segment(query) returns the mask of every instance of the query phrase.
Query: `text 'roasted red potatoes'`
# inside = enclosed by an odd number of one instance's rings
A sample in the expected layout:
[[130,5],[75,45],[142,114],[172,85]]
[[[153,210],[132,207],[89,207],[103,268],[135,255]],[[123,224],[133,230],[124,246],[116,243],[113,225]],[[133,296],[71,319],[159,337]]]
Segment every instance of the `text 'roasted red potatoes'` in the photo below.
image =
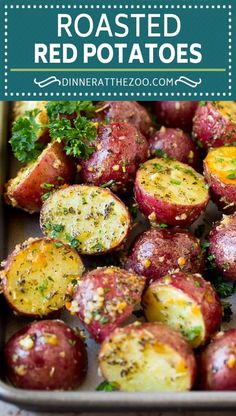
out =
[[73,161],[64,153],[62,143],[55,142],[49,144],[36,161],[27,165],[20,170],[15,178],[10,180],[6,185],[5,201],[12,206],[23,209],[31,213],[40,211],[42,204],[42,200],[49,192],[66,183],[70,183],[73,177],[75,171]]
[[213,149],[209,152],[204,161],[204,175],[206,180],[210,187],[214,201],[219,207],[224,209],[226,213],[227,212],[234,212],[236,208],[236,147],[232,146],[229,147],[226,146]]
[[162,230],[154,227],[153,229],[146,231],[137,237],[131,252],[126,263],[125,267],[134,271],[139,274],[144,276],[148,279],[156,280],[170,272],[177,271],[186,271],[194,273],[203,272],[204,266],[204,257],[201,248],[200,241],[188,231],[178,229]]
[[199,387],[202,389],[209,390],[236,391],[236,329],[231,329],[224,332],[219,332],[216,336],[201,354],[199,362]]
[[157,101],[154,105],[157,121],[164,126],[169,127],[180,128],[184,130],[191,131],[192,127],[193,118],[197,107],[199,102],[193,101]]
[[183,226],[189,225],[198,218],[207,205],[209,200],[208,187],[204,180],[203,176],[199,174],[189,166],[177,161],[159,158],[155,158],[144,163],[137,172],[135,184],[135,197],[141,211],[150,218],[152,222],[163,223],[174,226],[178,225]]
[[121,200],[117,197],[108,189],[104,189],[94,186],[78,185],[74,185],[54,192],[45,202],[41,211],[40,220],[42,230],[44,234],[54,238],[56,232],[56,237],[63,241],[68,243],[82,254],[101,254],[119,248],[125,241],[129,233],[131,220],[128,210]]
[[98,186],[108,184],[113,191],[127,191],[127,186],[132,184],[135,178],[135,175],[140,163],[146,161],[148,157],[148,144],[146,139],[137,128],[126,123],[113,123],[99,127],[94,145],[95,146],[95,150],[88,160],[81,161],[82,168],[81,173],[82,181],[85,183],[89,183]]
[[200,168],[199,167],[199,157],[198,150],[195,144],[188,134],[187,134],[180,129],[175,129],[171,128],[161,127],[161,129],[155,132],[151,137],[149,141],[149,147],[150,153],[153,157],[157,156],[161,157],[163,155],[189,165],[196,169]]
[[195,378],[196,369],[195,358],[189,346],[179,333],[168,327],[157,323],[143,323],[137,322],[123,328],[117,328],[110,336],[106,338],[101,347],[99,354],[99,362],[101,371],[103,375],[108,381],[116,383],[119,389],[124,391],[157,392],[183,391],[191,389]]
[[62,308],[70,297],[73,287],[80,280],[83,270],[83,264],[77,252],[68,245],[66,245],[57,240],[53,240],[45,238],[31,238],[21,244],[16,246],[15,250],[10,254],[5,262],[3,262],[4,269],[1,273],[3,285],[3,293],[11,308],[18,314],[33,316],[44,316],[49,314]]
[[43,320],[26,326],[10,338],[5,347],[5,359],[6,375],[13,385],[21,389],[42,390],[70,390],[76,388],[82,381],[86,373],[87,367],[87,355],[84,343],[82,339],[79,335],[63,322],[58,320]]
[[223,219],[215,224],[212,229],[209,236],[209,244],[210,242],[209,250],[210,254],[214,256],[214,260],[215,264],[224,277],[231,280],[236,280],[236,214],[229,216],[223,216]]
[[236,101],[218,101],[216,102],[207,102],[204,104],[199,106],[196,112],[193,125],[193,134],[195,138],[199,140],[202,144],[204,148],[217,147],[225,145],[229,145],[236,141]]
[[131,315],[135,307],[139,305],[141,301],[141,297],[145,282],[144,277],[139,276],[116,267],[102,267],[89,272],[84,276],[82,281],[75,290],[72,303],[69,308],[73,313],[77,313],[80,319],[95,339],[100,342]]
[[152,121],[150,116],[147,111],[143,106],[138,103],[134,101],[108,101],[104,102],[100,102],[96,104],[96,120],[99,122],[122,122],[131,124],[141,131],[140,132],[146,136],[149,136],[152,132]]
[[209,282],[207,282],[198,274],[190,274],[181,272],[167,275],[157,281],[151,283],[144,294],[142,303],[144,308],[145,315],[148,321],[153,322],[158,321],[166,324],[181,332],[188,342],[189,341],[192,347],[198,347],[206,342],[220,327],[222,316],[222,307],[215,291]]

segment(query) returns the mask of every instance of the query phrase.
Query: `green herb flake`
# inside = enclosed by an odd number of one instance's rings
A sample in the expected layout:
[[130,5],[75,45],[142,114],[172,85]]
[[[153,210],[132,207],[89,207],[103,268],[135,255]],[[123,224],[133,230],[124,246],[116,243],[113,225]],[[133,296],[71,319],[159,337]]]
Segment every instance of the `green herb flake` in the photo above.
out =
[[109,181],[101,185],[100,187],[103,188],[109,187],[113,185],[114,183],[115,185],[115,181],[113,180],[109,180]]
[[158,226],[161,230],[162,229],[168,228],[168,225],[163,223],[159,223],[161,224],[158,224]]
[[46,192],[48,193],[44,193],[41,197],[41,200],[44,201],[48,199],[51,195],[53,193],[49,192]]
[[56,242],[55,244],[56,248],[59,248],[63,246],[63,243],[59,242]]
[[48,287],[48,279],[44,279],[42,283],[38,288],[39,291],[42,296],[42,297],[46,298],[46,297],[45,293]]
[[99,321],[101,324],[105,324],[109,322],[109,318],[106,316],[102,316]]
[[180,185],[183,183],[181,181],[173,179],[171,179],[170,182],[170,184],[176,185]]
[[229,179],[236,179],[236,173],[230,173],[232,174],[228,174],[227,177]]
[[103,382],[99,384],[96,388],[96,391],[104,391],[109,392],[116,391],[117,389],[117,384],[113,382],[103,381]]
[[183,335],[190,341],[194,341],[201,333],[202,332],[202,328],[200,327],[193,327],[191,330],[187,331],[183,331]]

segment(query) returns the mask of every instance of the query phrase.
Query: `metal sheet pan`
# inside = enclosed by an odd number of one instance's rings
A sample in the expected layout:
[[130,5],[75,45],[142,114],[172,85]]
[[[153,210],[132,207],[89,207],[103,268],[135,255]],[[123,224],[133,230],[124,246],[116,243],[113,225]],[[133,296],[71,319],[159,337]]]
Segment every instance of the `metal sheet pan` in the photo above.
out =
[[[14,388],[7,384],[2,375],[0,381],[0,400],[7,401],[25,409],[45,411],[64,412],[74,411],[78,412],[83,411],[101,412],[112,411],[138,411],[145,410],[152,411],[190,409],[204,410],[213,409],[217,410],[224,409],[236,409],[236,392],[199,392],[195,391],[183,393],[151,393],[95,392],[95,388],[101,380],[97,373],[97,363],[96,358],[97,344],[89,338],[88,342],[89,360],[89,369],[87,378],[79,390],[71,392],[48,392],[21,390]],[[16,243],[23,241],[30,236],[36,236],[40,234],[37,216],[30,216],[20,211],[4,207],[2,202],[0,208],[0,254],[1,260],[12,250]],[[7,151],[8,128],[10,116],[10,105],[5,102],[0,102],[0,187],[1,191],[7,176],[12,175],[16,167]],[[1,350],[6,339],[27,321],[13,316],[12,312],[8,310],[4,304],[0,305],[0,346]],[[204,217],[207,223],[211,224],[212,220],[218,218],[219,214],[214,205],[210,205]],[[63,319],[75,326],[79,323],[63,313]],[[236,326],[236,317],[231,321],[230,326]],[[236,297],[233,301],[235,313],[236,311]],[[0,364],[0,373],[3,365]]]

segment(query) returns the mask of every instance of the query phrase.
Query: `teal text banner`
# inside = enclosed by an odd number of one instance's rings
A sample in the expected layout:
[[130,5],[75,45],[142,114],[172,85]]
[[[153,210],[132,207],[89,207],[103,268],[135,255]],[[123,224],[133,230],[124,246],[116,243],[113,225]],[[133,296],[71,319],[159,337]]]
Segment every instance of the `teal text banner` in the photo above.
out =
[[235,66],[236,0],[144,0],[117,0],[41,1],[22,1],[0,0],[1,56],[1,100],[31,100],[46,99],[75,100],[79,99],[104,100],[110,99],[119,100],[229,100],[236,99],[236,89],[234,80],[236,76]]

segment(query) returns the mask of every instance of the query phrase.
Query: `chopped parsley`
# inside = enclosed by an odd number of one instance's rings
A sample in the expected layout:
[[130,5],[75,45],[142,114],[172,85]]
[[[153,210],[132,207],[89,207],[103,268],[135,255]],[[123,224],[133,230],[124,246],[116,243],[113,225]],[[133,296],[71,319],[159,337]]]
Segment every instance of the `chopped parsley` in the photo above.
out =
[[161,224],[158,224],[158,226],[161,230],[162,229],[168,228],[168,225],[163,223],[159,223]]
[[12,146],[12,150],[15,156],[20,162],[25,163],[36,160],[44,148],[45,144],[38,141],[38,137],[41,129],[45,127],[37,122],[36,118],[40,111],[39,109],[33,109],[35,110],[25,112],[23,116],[18,118],[13,124],[12,129],[12,136],[9,142]]
[[116,383],[112,382],[104,381],[103,382],[99,384],[96,388],[96,391],[105,391],[109,392],[117,390],[117,386]]
[[236,173],[230,173],[232,174],[228,174],[227,177],[229,179],[236,179]]
[[42,297],[46,298],[45,291],[47,290],[48,286],[48,279],[44,279],[42,283],[38,288],[39,291],[42,296]]
[[200,335],[202,331],[202,328],[200,327],[195,327],[190,330],[188,331],[183,331],[183,335],[190,341],[192,341]]
[[104,188],[112,186],[114,183],[115,185],[115,181],[113,180],[109,180],[109,181],[99,186],[102,188]]
[[71,247],[75,249],[77,249],[80,243],[77,238],[73,237],[69,235],[67,235],[66,238],[69,242]]
[[157,149],[154,151],[155,155],[155,156],[166,159],[167,160],[172,160],[172,158],[165,152],[161,149]]
[[170,182],[171,184],[176,185],[181,185],[182,182],[179,180],[171,179]]

